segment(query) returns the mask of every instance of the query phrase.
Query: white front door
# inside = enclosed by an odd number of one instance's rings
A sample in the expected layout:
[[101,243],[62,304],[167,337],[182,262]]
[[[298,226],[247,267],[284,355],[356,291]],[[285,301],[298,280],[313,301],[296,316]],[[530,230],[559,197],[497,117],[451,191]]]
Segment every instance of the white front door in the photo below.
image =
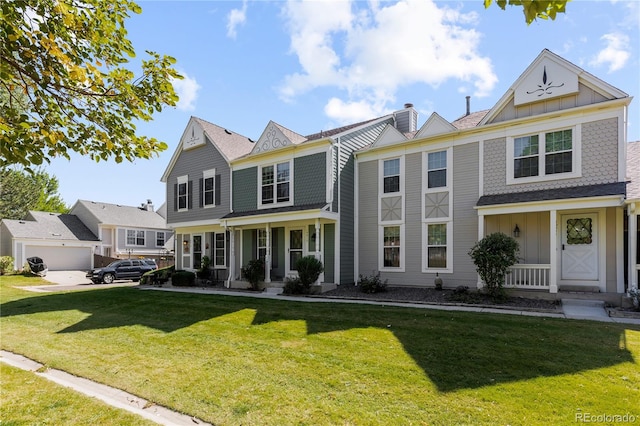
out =
[[297,275],[296,263],[299,259],[303,257],[303,229],[289,229],[288,232],[288,275]]
[[562,244],[561,248],[562,280],[581,280],[594,281],[598,280],[599,273],[597,213],[589,213],[591,214],[563,215],[561,224]]

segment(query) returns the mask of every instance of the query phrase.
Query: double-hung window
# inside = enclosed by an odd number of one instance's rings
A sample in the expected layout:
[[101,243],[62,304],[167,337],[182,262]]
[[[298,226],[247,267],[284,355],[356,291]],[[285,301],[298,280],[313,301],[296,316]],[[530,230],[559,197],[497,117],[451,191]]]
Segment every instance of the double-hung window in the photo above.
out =
[[126,245],[131,246],[145,246],[145,230],[126,230],[127,240]]
[[291,162],[285,162],[261,167],[260,176],[261,195],[260,204],[263,206],[275,206],[281,204],[290,204],[291,200]]
[[226,267],[226,237],[225,233],[214,233],[214,267]]
[[384,160],[383,165],[383,194],[400,192],[400,158],[395,158],[397,159]]
[[508,142],[508,151],[509,157],[507,183],[513,184],[555,179],[576,177],[580,176],[579,137],[576,133],[576,128],[537,133],[510,138]]
[[448,235],[447,234],[447,223],[434,223],[432,224],[427,224],[427,250],[426,263],[427,269],[445,269],[449,266],[447,259],[448,255],[447,244]]
[[165,244],[166,240],[166,236],[164,231],[157,231],[156,234],[156,247],[163,247]]
[[203,171],[202,189],[202,203],[204,207],[211,206],[215,206],[215,169],[211,170]]
[[188,196],[189,198],[188,183],[188,176],[180,176],[177,180],[177,211],[183,211],[188,209],[189,203]]
[[447,151],[439,151],[439,152],[428,153],[428,169],[427,174],[428,188],[438,188],[447,186]]
[[385,226],[383,229],[383,268],[401,268],[401,226]]
[[267,229],[257,229],[257,258],[263,261],[266,259],[268,239],[267,238]]

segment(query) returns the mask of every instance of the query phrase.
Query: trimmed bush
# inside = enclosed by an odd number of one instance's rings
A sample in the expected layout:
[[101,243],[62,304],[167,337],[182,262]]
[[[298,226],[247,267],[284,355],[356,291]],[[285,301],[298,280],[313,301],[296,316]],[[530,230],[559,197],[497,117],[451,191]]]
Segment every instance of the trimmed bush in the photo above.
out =
[[469,252],[469,254],[476,266],[476,270],[485,284],[487,292],[495,299],[502,299],[506,296],[503,287],[506,275],[510,267],[517,263],[518,259],[517,254],[519,246],[515,239],[503,233],[498,232],[486,236],[475,244]]
[[191,286],[195,286],[195,282],[196,274],[190,271],[179,270],[174,272],[171,276],[172,286],[184,286],[186,287]]
[[243,277],[250,283],[250,288],[253,290],[259,290],[259,283],[264,280],[264,261],[260,259],[255,259],[248,262],[247,266],[241,268],[241,272]]
[[159,284],[163,284],[169,280],[175,270],[175,266],[171,266],[147,272],[141,276],[140,285]]
[[370,276],[365,276],[361,274],[359,276],[358,286],[360,287],[360,291],[366,293],[373,294],[371,293],[387,292],[387,284],[388,280],[382,281],[380,277],[380,271],[374,273]]
[[317,281],[320,275],[324,271],[322,262],[313,256],[304,256],[296,261],[296,267],[300,280],[305,287],[308,288]]
[[4,275],[4,274],[13,272],[13,267],[14,259],[10,256],[1,256],[0,259],[0,275]]
[[309,291],[309,289],[305,287],[299,277],[295,277],[291,278],[287,276],[284,281],[285,283],[283,290],[283,294],[307,294]]

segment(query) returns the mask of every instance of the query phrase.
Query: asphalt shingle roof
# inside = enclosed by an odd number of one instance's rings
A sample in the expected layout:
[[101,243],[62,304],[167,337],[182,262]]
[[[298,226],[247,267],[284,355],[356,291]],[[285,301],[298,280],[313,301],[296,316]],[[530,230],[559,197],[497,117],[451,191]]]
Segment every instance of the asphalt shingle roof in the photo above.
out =
[[11,234],[15,238],[20,238],[56,240],[98,241],[98,239],[80,220],[77,216],[69,214],[52,213],[46,212],[30,211],[26,220],[10,220],[4,219],[3,222]]
[[579,198],[618,195],[624,196],[625,191],[626,182],[615,182],[617,183],[600,184],[551,189],[492,195],[486,195],[479,198],[476,206],[483,206],[530,202]]
[[255,145],[248,137],[241,135],[197,117],[192,118],[201,125],[204,131],[218,149],[225,155],[227,159],[232,160],[242,156],[251,152],[251,151]]
[[99,223],[106,225],[110,225],[157,229],[167,229],[166,220],[156,212],[135,207],[83,200],[78,200],[78,203],[84,206],[95,216]]

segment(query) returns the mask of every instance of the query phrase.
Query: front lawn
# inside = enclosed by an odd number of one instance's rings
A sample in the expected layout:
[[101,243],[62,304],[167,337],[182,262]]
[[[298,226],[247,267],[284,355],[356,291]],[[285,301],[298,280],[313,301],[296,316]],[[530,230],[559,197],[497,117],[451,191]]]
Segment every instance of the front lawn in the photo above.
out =
[[149,400],[218,425],[451,424],[573,424],[584,414],[635,415],[640,422],[640,367],[640,327],[571,320],[333,303],[303,303],[239,297],[144,291],[134,288],[115,288],[63,293],[32,293],[12,287],[14,277],[1,277],[2,349],[19,353],[50,366],[120,388]]

